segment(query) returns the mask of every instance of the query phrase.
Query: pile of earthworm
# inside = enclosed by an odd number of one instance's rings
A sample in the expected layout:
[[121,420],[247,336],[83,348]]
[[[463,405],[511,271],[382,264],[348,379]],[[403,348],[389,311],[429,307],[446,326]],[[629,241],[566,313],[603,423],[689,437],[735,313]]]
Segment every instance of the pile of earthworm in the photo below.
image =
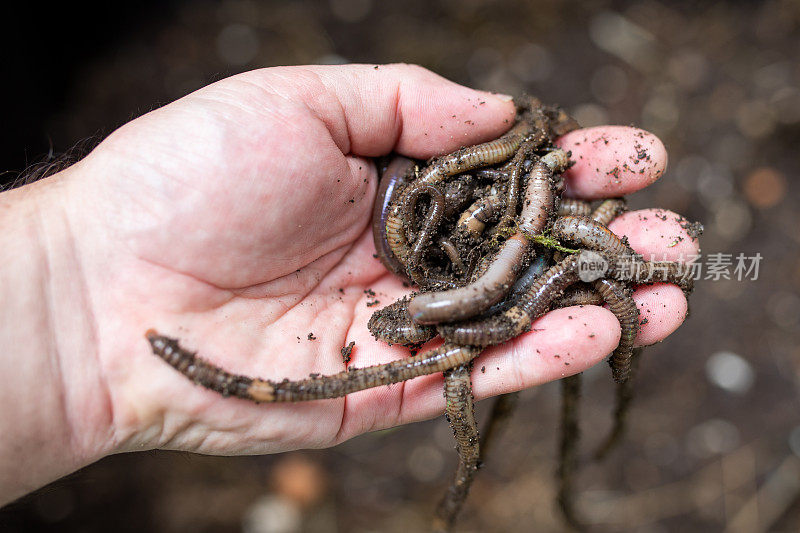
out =
[[[554,146],[553,139],[577,127],[559,108],[543,106],[532,97],[519,102],[516,125],[500,139],[447,154],[419,170],[415,162],[398,156],[384,168],[373,216],[373,234],[378,257],[388,269],[417,285],[420,291],[374,313],[367,326],[375,337],[388,343],[417,346],[439,336],[445,341],[441,347],[423,354],[423,358],[441,357],[445,380],[446,415],[453,429],[460,461],[454,482],[437,510],[436,530],[450,530],[464,501],[473,478],[502,421],[508,417],[516,400],[514,395],[500,396],[480,440],[474,415],[469,366],[483,348],[505,342],[530,330],[533,321],[551,309],[575,305],[607,305],[619,320],[622,332],[619,344],[609,359],[614,381],[618,384],[614,427],[595,455],[602,458],[620,438],[631,396],[630,376],[635,358],[634,341],[639,329],[639,312],[631,295],[635,283],[665,281],[679,284],[686,292],[691,290],[690,268],[682,263],[645,261],[606,226],[626,209],[623,198],[602,199],[597,205],[561,197],[565,186],[561,174],[570,166],[569,154]],[[576,418],[580,375],[564,378],[558,503],[568,523],[580,526],[572,505],[571,482],[576,463],[577,423]],[[599,262],[605,272],[581,273],[581,267]]]
[[[417,286],[418,291],[374,313],[367,326],[373,335],[384,342],[417,348],[438,336],[444,339],[442,345],[393,362],[298,380],[275,381],[231,374],[182,348],[176,340],[151,331],[146,334],[154,352],[194,382],[220,393],[261,402],[292,402],[334,398],[371,388],[443,371],[446,414],[455,435],[459,464],[454,481],[436,511],[435,530],[450,530],[463,504],[476,471],[515,403],[515,394],[498,397],[481,439],[474,414],[470,364],[487,346],[501,344],[530,330],[533,321],[551,309],[581,304],[606,305],[619,320],[622,332],[619,344],[609,358],[613,379],[618,384],[614,427],[597,454],[602,457],[620,438],[631,396],[630,377],[636,356],[633,343],[639,328],[639,312],[631,295],[634,284],[654,282],[676,283],[687,292],[691,290],[691,269],[683,263],[645,261],[606,226],[626,208],[623,198],[602,199],[597,205],[561,197],[564,187],[563,173],[570,165],[570,154],[556,147],[553,141],[578,125],[557,107],[544,106],[531,96],[518,100],[517,121],[508,133],[493,141],[465,148],[423,164],[398,156],[383,166],[373,218],[373,233],[378,256],[386,268]],[[558,502],[568,523],[580,525],[572,506],[571,481],[576,464],[578,376],[564,378]]]

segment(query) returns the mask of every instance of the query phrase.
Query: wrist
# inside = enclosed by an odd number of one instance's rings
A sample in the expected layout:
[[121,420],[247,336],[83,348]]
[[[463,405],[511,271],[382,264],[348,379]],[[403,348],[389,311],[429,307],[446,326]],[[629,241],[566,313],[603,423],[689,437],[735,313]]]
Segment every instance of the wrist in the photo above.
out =
[[98,459],[109,451],[110,413],[96,354],[95,330],[82,259],[77,244],[79,228],[75,228],[65,206],[74,196],[69,169],[47,179],[0,194],[0,263],[4,268],[0,283],[0,382],[0,433],[0,479],[8,480],[0,486],[0,505],[7,502]]

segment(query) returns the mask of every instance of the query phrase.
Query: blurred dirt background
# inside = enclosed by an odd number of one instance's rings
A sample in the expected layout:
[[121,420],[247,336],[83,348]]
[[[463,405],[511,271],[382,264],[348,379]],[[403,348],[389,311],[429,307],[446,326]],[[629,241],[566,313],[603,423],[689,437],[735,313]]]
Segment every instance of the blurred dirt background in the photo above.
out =
[[[568,108],[583,125],[634,124],[659,134],[670,152],[668,174],[655,186],[632,197],[633,207],[661,205],[704,223],[703,253],[763,254],[758,281],[701,281],[692,299],[690,319],[674,336],[645,352],[628,439],[604,464],[592,464],[587,453],[607,429],[613,389],[604,365],[587,372],[582,425],[586,462],[579,479],[579,507],[594,531],[797,531],[800,527],[800,296],[800,206],[797,146],[800,136],[800,3],[789,1],[754,3],[623,1],[590,3],[454,0],[383,2],[373,0],[279,1],[227,0],[84,6],[10,14],[4,56],[5,91],[0,169],[5,181],[50,151],[61,153],[82,140],[102,137],[126,121],[217,79],[256,67],[307,63],[416,62],[460,83],[511,94],[527,91]],[[456,464],[448,426],[442,419],[363,436],[330,450],[262,457],[216,458],[158,451],[110,457],[1,510],[0,530],[211,532],[350,532],[423,530]],[[527,391],[500,448],[480,474],[460,523],[460,531],[561,531],[553,505],[558,383]]]

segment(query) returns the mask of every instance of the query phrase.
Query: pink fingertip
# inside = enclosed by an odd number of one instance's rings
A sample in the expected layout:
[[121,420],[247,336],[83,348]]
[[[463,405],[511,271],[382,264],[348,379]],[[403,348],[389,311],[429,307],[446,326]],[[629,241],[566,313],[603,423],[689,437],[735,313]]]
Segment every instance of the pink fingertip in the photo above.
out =
[[651,184],[664,174],[667,164],[667,151],[661,140],[651,133],[637,128],[625,126],[600,126],[576,130],[561,137],[556,142],[561,148],[572,152],[572,160],[576,163],[565,173],[566,181],[566,196],[589,199],[622,196],[639,190]]
[[638,346],[647,346],[663,340],[677,329],[685,320],[688,309],[688,303],[681,289],[674,285],[660,283],[652,285],[641,286],[636,289],[633,296],[639,310],[640,330],[634,343]]
[[616,317],[608,310],[595,306],[576,306],[552,311],[534,322],[531,331],[506,344],[487,349],[476,361],[473,375],[476,398],[530,387],[584,371],[607,357],[619,343],[620,329]]
[[677,261],[686,262],[690,261],[699,251],[699,244],[697,239],[688,234],[688,221],[676,213],[662,209],[646,209],[625,213],[608,225],[615,234],[627,237],[632,248],[647,260]]

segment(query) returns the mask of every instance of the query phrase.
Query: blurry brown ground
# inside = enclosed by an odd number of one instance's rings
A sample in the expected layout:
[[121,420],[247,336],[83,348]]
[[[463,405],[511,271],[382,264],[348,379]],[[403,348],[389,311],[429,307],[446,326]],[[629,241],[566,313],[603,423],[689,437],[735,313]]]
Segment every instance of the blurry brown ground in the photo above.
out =
[[[674,336],[645,352],[629,438],[603,466],[588,462],[580,476],[580,507],[596,531],[797,531],[800,527],[800,421],[798,414],[800,371],[800,183],[794,183],[800,169],[800,3],[771,1],[762,5],[654,2],[594,2],[591,6],[554,2],[480,2],[476,0],[273,2],[181,2],[167,14],[159,14],[80,68],[65,99],[42,126],[58,151],[229,74],[262,66],[313,63],[405,61],[422,64],[462,84],[509,93],[527,91],[569,108],[584,126],[611,123],[639,125],[660,135],[670,152],[669,170],[658,184],[632,197],[633,207],[656,205],[704,222],[703,253],[763,254],[759,281],[701,281],[691,303],[691,318]],[[215,458],[173,453],[141,453],[109,458],[0,511],[0,530],[21,531],[43,528],[58,531],[294,531],[276,526],[298,524],[301,532],[422,530],[454,469],[455,457],[447,424],[441,419],[357,438],[331,450],[248,458]],[[552,504],[558,384],[524,392],[522,404],[498,449],[478,478],[460,523],[461,531],[560,531]],[[607,368],[602,365],[587,373],[582,427],[588,451],[607,428],[612,390]]]

